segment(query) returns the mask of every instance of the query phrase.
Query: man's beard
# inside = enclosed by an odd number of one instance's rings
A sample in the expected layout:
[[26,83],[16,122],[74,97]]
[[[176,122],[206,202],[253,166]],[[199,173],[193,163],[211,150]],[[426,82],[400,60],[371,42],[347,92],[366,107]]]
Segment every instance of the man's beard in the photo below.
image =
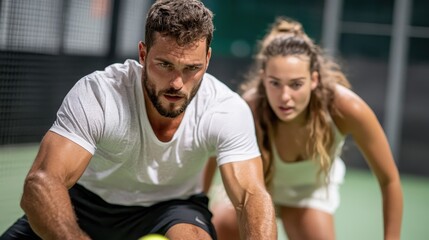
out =
[[[154,84],[150,82],[147,73],[146,67],[144,67],[142,78],[143,85],[147,93],[149,98],[159,114],[165,117],[170,118],[174,118],[178,116],[184,112],[189,104],[196,94],[202,82],[202,80],[193,88],[189,97],[182,93],[178,90],[171,88],[164,90],[162,90],[157,93]],[[168,109],[162,106],[160,101],[160,97],[165,94],[170,94],[178,96],[183,97],[185,101],[184,102],[179,109],[175,110]],[[170,102],[170,106],[172,107],[175,105]]]

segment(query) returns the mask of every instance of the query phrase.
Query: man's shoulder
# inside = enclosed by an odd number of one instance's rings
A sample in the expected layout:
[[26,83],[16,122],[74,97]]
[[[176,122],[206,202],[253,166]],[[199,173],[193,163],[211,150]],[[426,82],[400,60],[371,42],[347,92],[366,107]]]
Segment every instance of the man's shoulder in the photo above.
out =
[[199,94],[211,99],[214,102],[221,103],[227,100],[231,101],[240,101],[241,97],[227,85],[214,76],[208,73],[207,72],[204,76],[203,82]]
[[118,86],[123,86],[125,87],[134,86],[137,81],[136,80],[140,79],[141,73],[141,65],[137,61],[133,60],[127,60],[123,63],[114,63],[106,67],[102,70],[98,70],[91,73],[82,78],[80,81],[86,82],[95,87],[106,88],[118,88]]
[[204,76],[204,80],[199,92],[198,101],[205,104],[205,108],[207,112],[211,112],[215,111],[217,112],[238,111],[241,109],[247,109],[248,106],[238,93],[234,91],[228,86],[224,83],[212,75],[207,72]]
[[92,74],[99,75],[100,75],[106,78],[117,79],[121,79],[125,78],[130,79],[135,79],[138,75],[139,77],[142,67],[137,61],[129,59],[128,59],[123,63],[114,63],[106,67],[104,70],[100,71],[96,71]]

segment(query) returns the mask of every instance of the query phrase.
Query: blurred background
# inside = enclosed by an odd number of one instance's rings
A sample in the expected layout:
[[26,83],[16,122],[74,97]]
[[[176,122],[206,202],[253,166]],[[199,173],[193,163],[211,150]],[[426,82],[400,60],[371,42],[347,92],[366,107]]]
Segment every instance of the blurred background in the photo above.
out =
[[[214,13],[215,33],[212,46],[213,50],[211,63],[208,71],[235,90],[250,66],[257,40],[261,39],[276,16],[287,16],[301,22],[308,34],[338,60],[356,92],[372,107],[386,132],[403,180],[405,198],[403,239],[428,239],[429,231],[423,222],[429,211],[428,199],[429,195],[429,113],[428,109],[429,99],[429,21],[428,13],[429,1],[425,0],[249,0],[202,0]],[[153,1],[145,0],[32,0],[0,0],[0,233],[23,213],[18,206],[23,180],[36,154],[39,142],[54,121],[56,112],[62,100],[74,83],[87,74],[128,58],[137,59],[138,41],[143,40],[146,12]],[[356,146],[348,139],[342,156],[349,170],[342,192],[343,202],[336,216],[338,239],[382,239],[381,199],[377,184]],[[286,239],[283,232],[279,239]]]

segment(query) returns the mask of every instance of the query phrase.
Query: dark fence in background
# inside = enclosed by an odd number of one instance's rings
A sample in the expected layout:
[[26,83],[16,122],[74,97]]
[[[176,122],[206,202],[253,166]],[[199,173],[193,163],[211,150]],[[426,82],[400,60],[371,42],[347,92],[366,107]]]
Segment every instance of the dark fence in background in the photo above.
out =
[[104,68],[108,63],[105,58],[98,57],[52,55],[35,54],[18,52],[6,52],[4,51],[0,53],[0,110],[0,144],[10,144],[34,142],[39,142],[46,131],[48,130],[55,119],[55,114],[68,90],[74,85],[76,81],[85,75],[96,70]]
[[62,100],[74,83],[82,77],[96,70],[100,70],[112,63],[137,56],[137,45],[144,35],[144,20],[150,1],[130,0],[123,1],[115,0],[70,1],[44,0],[26,1],[22,0],[0,0],[0,145],[38,142],[54,121],[56,112]]

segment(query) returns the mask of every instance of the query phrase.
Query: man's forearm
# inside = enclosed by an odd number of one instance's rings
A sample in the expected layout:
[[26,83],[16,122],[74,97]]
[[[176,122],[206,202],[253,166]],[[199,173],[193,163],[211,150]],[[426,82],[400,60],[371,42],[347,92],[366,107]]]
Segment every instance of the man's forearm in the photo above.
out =
[[90,239],[78,226],[68,193],[68,189],[57,180],[50,178],[43,174],[34,174],[27,177],[24,187],[24,192],[21,201],[21,205],[27,216],[32,229],[43,239]]
[[275,213],[271,199],[268,193],[259,193],[261,194],[250,195],[245,199],[243,207],[237,207],[237,212],[240,230],[240,235],[242,239],[250,240],[257,239],[277,239],[277,228],[275,216]]

